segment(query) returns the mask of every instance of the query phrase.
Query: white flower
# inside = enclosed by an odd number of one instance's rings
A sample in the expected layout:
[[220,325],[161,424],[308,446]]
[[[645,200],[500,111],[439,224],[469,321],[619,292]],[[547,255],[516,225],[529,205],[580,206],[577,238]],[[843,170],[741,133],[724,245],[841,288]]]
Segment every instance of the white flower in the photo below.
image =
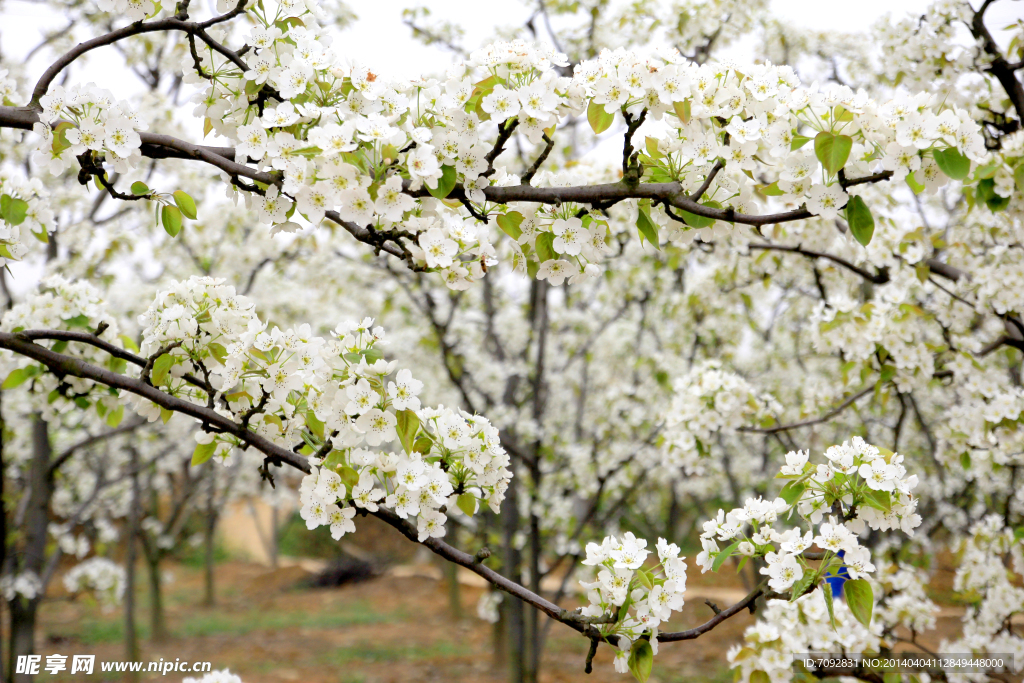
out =
[[447,238],[441,229],[436,227],[429,229],[420,235],[418,239],[419,245],[423,250],[428,267],[435,268],[445,268],[451,265],[454,257],[458,252],[458,244],[454,241]]
[[813,186],[808,193],[806,201],[808,210],[812,213],[826,219],[836,219],[839,209],[843,207],[850,197],[838,183],[829,186],[819,185]]
[[388,394],[396,410],[420,410],[420,401],[417,396],[423,387],[423,382],[413,378],[410,370],[403,369],[398,372],[396,381],[388,383]]
[[355,425],[357,429],[364,433],[366,441],[371,446],[379,445],[383,441],[390,442],[396,438],[397,434],[395,427],[397,423],[395,416],[391,413],[374,408],[361,415],[356,421]]
[[775,591],[780,592],[788,590],[803,574],[803,569],[794,555],[770,552],[765,555],[768,566],[760,569],[760,573],[770,577],[769,586]]
[[548,280],[551,285],[557,286],[561,285],[564,281],[573,271],[572,265],[569,261],[550,259],[540,265],[537,274],[537,278],[543,280]]

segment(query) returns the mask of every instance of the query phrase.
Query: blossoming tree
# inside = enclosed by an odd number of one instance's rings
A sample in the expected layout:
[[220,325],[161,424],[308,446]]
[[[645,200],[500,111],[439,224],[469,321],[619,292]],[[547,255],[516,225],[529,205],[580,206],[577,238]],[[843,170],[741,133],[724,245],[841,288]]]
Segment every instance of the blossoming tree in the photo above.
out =
[[[34,397],[19,423],[117,431],[126,412],[133,427],[172,420],[194,436],[193,466],[255,457],[266,480],[288,467],[304,475],[298,488],[302,519],[339,539],[370,514],[512,597],[503,602],[517,681],[537,678],[546,616],[591,640],[586,670],[602,642],[615,649],[615,668],[646,681],[660,645],[704,636],[744,609],[762,616],[729,658],[742,677],[759,682],[809,674],[783,655],[826,645],[867,652],[892,649],[906,627],[918,632],[935,622],[914,557],[944,546],[964,548],[956,586],[977,598],[956,649],[1024,653],[1010,617],[1024,610],[1020,485],[1021,351],[1021,191],[1024,185],[1022,25],[1000,44],[984,20],[991,4],[938,3],[919,21],[879,27],[880,48],[901,56],[876,67],[864,41],[843,40],[832,50],[817,37],[771,21],[756,3],[634,4],[624,13],[597,2],[580,23],[572,6],[539,9],[554,47],[528,34],[465,52],[440,28],[408,18],[416,34],[462,53],[443,77],[396,81],[331,44],[330,15],[316,2],[218,2],[217,14],[203,18],[184,0],[171,10],[149,1],[120,0],[70,11],[91,37],[63,50],[37,78],[0,71],[3,160],[0,256],[11,261],[35,259],[29,236],[47,242],[48,269],[78,282],[45,285],[5,315],[0,338],[10,368],[3,388]],[[749,566],[750,593],[688,631],[665,628],[684,603],[688,565],[680,554],[682,509],[702,511],[699,554],[690,562],[703,572]],[[148,79],[148,96],[129,103],[68,73],[92,51],[118,46]],[[759,26],[765,61],[741,65],[715,55]],[[67,581],[116,593],[110,567],[92,560]],[[192,88],[194,126],[176,115],[160,79],[173,72],[173,96]],[[39,577],[7,570],[9,600],[35,599]],[[560,605],[577,571],[587,606],[572,611]],[[450,542],[453,518],[480,544],[468,553]],[[543,595],[539,581],[559,568],[565,578],[557,595]],[[848,574],[841,603],[825,578]],[[806,86],[795,66],[825,74]],[[850,675],[879,681],[880,672],[859,668]],[[30,631],[10,653],[32,651]],[[199,135],[221,137],[223,146],[196,144]],[[91,198],[66,179],[96,186]],[[406,353],[384,354],[392,337]]]

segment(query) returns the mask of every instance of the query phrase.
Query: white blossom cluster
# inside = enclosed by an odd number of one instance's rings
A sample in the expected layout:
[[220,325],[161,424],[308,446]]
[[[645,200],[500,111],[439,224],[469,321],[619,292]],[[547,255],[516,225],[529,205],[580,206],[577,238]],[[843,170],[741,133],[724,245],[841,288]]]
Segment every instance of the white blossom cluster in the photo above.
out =
[[8,260],[18,261],[29,251],[22,240],[30,235],[45,242],[48,238],[47,234],[54,221],[54,214],[48,203],[49,195],[41,181],[37,178],[22,179],[0,171],[0,201],[4,202],[0,210],[0,267],[4,266]]
[[[988,515],[971,527],[969,536],[962,545],[963,557],[955,575],[953,588],[970,600],[961,637],[952,642],[945,641],[941,645],[942,651],[972,653],[979,655],[990,653],[1010,653],[1014,655],[1015,674],[1024,670],[1024,638],[1007,626],[1017,616],[1024,613],[1024,591],[1019,582],[1024,573],[1024,544],[1020,534],[1004,526],[1004,520],[998,515]],[[958,682],[979,681],[985,677],[981,674],[951,673],[950,679]]]
[[6,601],[11,601],[19,596],[27,600],[33,600],[40,595],[42,588],[42,583],[39,577],[35,572],[29,571],[24,571],[12,576],[9,574],[0,577],[0,592]]
[[[444,536],[445,505],[456,504],[467,514],[473,514],[482,500],[497,512],[511,476],[508,457],[500,443],[498,433],[485,418],[446,408],[421,408],[418,396],[424,385],[405,369],[395,371],[395,362],[384,360],[378,346],[384,340],[384,329],[372,326],[372,319],[339,324],[331,338],[315,337],[308,325],[282,331],[259,320],[250,301],[219,279],[194,277],[159,293],[154,304],[139,318],[143,329],[142,354],[149,356],[165,350],[154,364],[153,382],[169,392],[201,404],[213,403],[217,410],[287,449],[301,443],[317,467],[304,479],[301,491],[302,514],[310,529],[329,524],[336,539],[355,528],[352,522],[357,507],[375,512],[380,501],[403,518],[416,515],[421,538]],[[227,458],[239,441],[235,436],[199,431],[196,459]],[[152,421],[162,416],[160,407],[129,394],[125,399]],[[196,379],[203,376],[214,391],[212,397]]]
[[88,151],[106,153],[105,159],[118,174],[137,168],[142,158],[139,151],[141,140],[138,131],[147,129],[145,122],[127,102],[115,100],[113,94],[92,84],[67,88],[59,85],[52,86],[39,101],[41,108],[40,121],[33,125],[33,131],[41,137],[33,161],[41,168],[47,168],[53,176],[77,165],[76,157]]
[[94,557],[74,566],[64,575],[63,582],[65,587],[70,593],[75,594],[86,591],[92,593],[103,606],[108,609],[120,603],[123,598],[126,584],[126,576],[124,568],[111,560],[101,557]]
[[[764,672],[772,683],[785,683],[797,677],[794,667],[794,653],[819,652],[872,652],[878,650],[883,628],[881,622],[873,619],[869,629],[854,618],[844,601],[835,600],[831,615],[822,592],[818,590],[794,600],[772,600],[768,602],[761,619],[744,632],[744,642],[733,646],[727,653],[727,659],[736,672],[738,681],[757,681],[756,671]],[[834,614],[835,629],[831,623]]]
[[664,415],[665,424],[663,448],[667,466],[690,473],[700,470],[700,461],[708,457],[716,434],[723,430],[734,430],[739,427],[770,420],[772,416],[781,413],[782,407],[769,395],[758,392],[742,377],[723,369],[720,361],[710,360],[696,365],[674,382],[671,403]]
[[[858,536],[870,528],[876,530],[900,529],[911,535],[922,519],[915,513],[916,501],[909,492],[918,484],[916,474],[906,478],[901,456],[874,447],[855,436],[851,441],[828,448],[824,454],[828,462],[814,466],[808,462],[808,451],[792,452],[786,455],[787,464],[781,468],[779,477],[789,480],[780,497],[770,500],[749,497],[744,506],[728,512],[719,509],[717,517],[704,523],[701,541],[703,549],[695,560],[704,572],[717,568],[724,558],[737,553],[742,557],[764,557],[768,565],[759,571],[768,576],[770,589],[779,592],[789,590],[810,571],[820,578],[828,570],[845,566],[851,578],[857,579],[874,571],[870,550],[859,543]],[[826,553],[821,569],[812,570],[801,555],[814,544]],[[804,524],[784,530],[778,528],[787,512],[795,508]],[[723,549],[719,542],[730,544]]]
[[[263,220],[286,232],[300,227],[289,219],[296,211],[315,226],[330,210],[339,219],[410,239],[404,246],[416,266],[439,271],[451,286],[464,289],[494,263],[495,251],[479,220],[502,210],[486,201],[485,187],[519,185],[521,179],[496,160],[513,129],[539,148],[565,116],[586,113],[595,131],[605,131],[618,115],[656,120],[640,159],[643,181],[678,183],[689,192],[699,187],[718,158],[728,165],[707,190],[706,206],[756,212],[754,169],[776,190],[767,194],[833,220],[850,198],[838,176],[860,177],[885,168],[898,180],[920,168],[929,182],[943,182],[932,156],[946,149],[976,163],[986,155],[979,128],[966,111],[946,105],[928,92],[876,102],[867,93],[836,85],[802,87],[791,67],[764,64],[741,69],[731,64],[695,65],[670,48],[654,58],[621,48],[577,64],[571,79],[555,70],[568,65],[565,55],[520,41],[493,43],[450,69],[443,80],[392,81],[371,68],[337,55],[323,26],[324,12],[316,3],[287,1],[252,4],[246,14],[255,24],[246,38],[245,69],[206,45],[199,56],[201,77],[192,54],[183,55],[182,67],[190,82],[206,84],[195,96],[195,114],[234,143],[238,160],[277,174],[277,181],[246,197]],[[594,277],[606,248],[606,226],[590,205],[567,203],[550,208],[514,202],[504,229],[517,243],[515,256],[530,263],[529,272],[556,284]],[[126,106],[92,85],[66,91],[55,85],[41,101],[44,121],[69,120],[69,129],[56,130],[41,122],[40,160],[58,173],[85,149],[111,152],[114,169],[123,172],[137,160],[139,121]],[[672,226],[673,235],[711,222],[691,215],[683,227],[644,200],[638,206],[650,221]],[[840,150],[825,161],[816,148],[822,135]],[[464,189],[464,206],[447,197],[457,183]],[[145,13],[152,4],[136,1],[128,11]]]
[[[120,337],[117,320],[109,314],[97,288],[86,281],[70,281],[59,275],[46,277],[38,289],[5,313],[0,321],[0,329],[7,332],[19,332],[23,330],[63,330],[90,332],[104,326],[103,338],[118,347],[123,347],[124,340]],[[31,380],[31,396],[35,406],[46,419],[93,404],[102,417],[110,415],[115,427],[123,412],[117,399],[106,387],[98,386],[90,380],[69,376],[59,379],[36,362],[21,356],[14,356],[10,362],[11,372],[7,377],[8,389]],[[58,342],[51,348],[67,355],[117,371],[123,371],[125,363],[90,345]]]
[[671,618],[672,612],[682,610],[686,585],[686,559],[679,556],[680,548],[659,537],[656,547],[658,562],[650,568],[643,568],[651,552],[647,547],[647,541],[627,532],[620,537],[608,536],[599,544],[591,542],[587,544],[584,565],[594,567],[597,573],[596,580],[591,582],[580,581],[590,603],[581,610],[584,616],[599,617],[611,614],[616,616],[614,623],[597,625],[603,636],[618,636],[618,641],[614,664],[616,671],[623,674],[629,670],[629,658],[633,644],[641,639],[649,640],[653,654],[657,654],[657,635],[659,625]]
[[892,633],[900,625],[919,633],[923,633],[934,628],[940,608],[928,596],[926,591],[927,577],[924,571],[910,566],[904,566],[879,558],[877,562],[877,571],[873,578],[873,583],[876,587],[875,594],[880,596],[874,607],[873,618],[883,625],[886,633]]

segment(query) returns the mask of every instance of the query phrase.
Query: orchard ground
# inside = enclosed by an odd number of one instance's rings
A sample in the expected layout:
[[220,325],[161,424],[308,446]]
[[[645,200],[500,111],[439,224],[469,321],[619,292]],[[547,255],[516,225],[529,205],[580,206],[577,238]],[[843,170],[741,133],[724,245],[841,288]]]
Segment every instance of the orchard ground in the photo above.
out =
[[[441,567],[429,558],[410,556],[399,539],[390,539],[382,529],[370,529],[354,538],[353,552],[375,548],[379,559],[390,564],[373,578],[332,588],[313,588],[307,584],[321,560],[284,558],[277,569],[237,559],[226,558],[216,564],[217,606],[202,607],[203,565],[187,559],[166,562],[165,602],[172,639],[164,643],[149,642],[146,578],[139,566],[137,622],[141,623],[142,660],[211,661],[214,669],[229,668],[247,683],[298,681],[305,683],[355,683],[437,681],[502,682],[506,678],[494,663],[491,626],[476,617],[476,604],[482,590],[467,571],[459,585],[462,618],[452,614],[448,583],[442,579]],[[106,612],[90,600],[57,595],[42,608],[39,638],[39,654],[95,654],[98,662],[124,658],[122,609]],[[662,646],[652,681],[733,681],[725,655],[755,618],[745,613],[720,625],[712,637]],[[612,670],[610,648],[601,647],[591,676],[582,673],[588,642],[561,624],[552,624],[542,667],[541,681],[630,681]],[[669,630],[690,628],[713,616],[704,598],[724,607],[746,594],[739,575],[729,572],[701,575],[691,562],[685,607]],[[931,596],[942,606],[937,629],[919,641],[931,650],[943,636],[955,637],[964,608],[951,600],[952,569],[939,568],[930,587]],[[181,681],[183,674],[143,674],[141,680]],[[89,679],[93,682],[127,680],[98,670]],[[42,675],[41,681],[73,681],[69,675]],[[953,566],[948,555],[943,564]]]

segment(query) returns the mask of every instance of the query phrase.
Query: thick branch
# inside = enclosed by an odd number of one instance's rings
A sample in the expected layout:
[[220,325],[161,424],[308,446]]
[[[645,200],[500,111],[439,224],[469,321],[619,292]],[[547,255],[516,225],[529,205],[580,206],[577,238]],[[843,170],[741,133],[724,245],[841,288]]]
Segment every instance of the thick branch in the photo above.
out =
[[45,365],[59,377],[72,376],[91,380],[110,387],[133,393],[169,410],[185,414],[217,429],[234,436],[244,443],[271,457],[286,463],[304,472],[309,472],[309,465],[306,459],[246,429],[229,418],[210,409],[170,395],[137,379],[116,373],[75,358],[58,353],[11,333],[0,332],[0,347],[30,358]]

